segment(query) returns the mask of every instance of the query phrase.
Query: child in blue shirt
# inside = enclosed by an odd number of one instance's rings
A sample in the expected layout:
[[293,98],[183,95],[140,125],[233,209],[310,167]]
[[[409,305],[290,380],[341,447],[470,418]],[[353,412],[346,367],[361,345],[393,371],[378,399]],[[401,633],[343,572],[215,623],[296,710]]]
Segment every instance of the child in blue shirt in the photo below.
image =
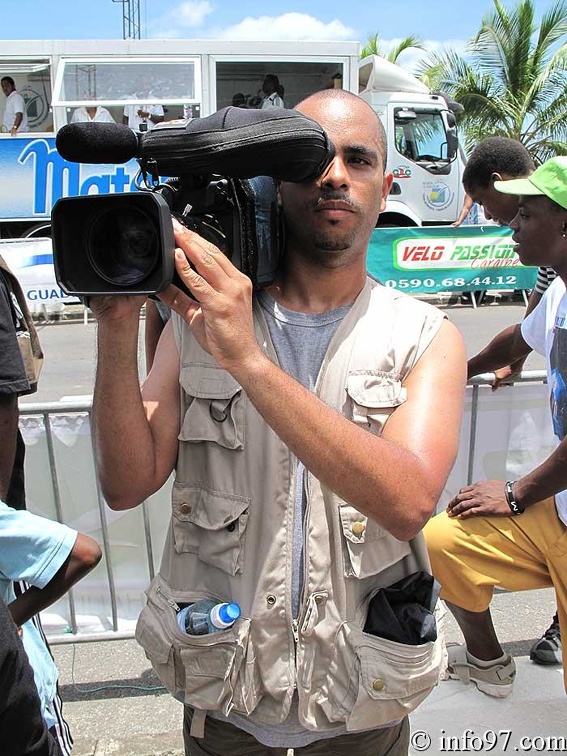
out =
[[[55,698],[58,673],[54,662],[32,617],[56,601],[99,563],[101,556],[100,546],[93,539],[62,524],[33,514],[24,510],[15,510],[0,500],[0,594],[7,605],[13,619],[19,629],[23,644],[34,672],[34,678],[41,702],[43,716],[50,731],[59,743],[61,753],[68,753],[60,739],[57,731],[58,719],[53,704]],[[24,581],[31,586],[17,597],[14,589],[13,581]]]

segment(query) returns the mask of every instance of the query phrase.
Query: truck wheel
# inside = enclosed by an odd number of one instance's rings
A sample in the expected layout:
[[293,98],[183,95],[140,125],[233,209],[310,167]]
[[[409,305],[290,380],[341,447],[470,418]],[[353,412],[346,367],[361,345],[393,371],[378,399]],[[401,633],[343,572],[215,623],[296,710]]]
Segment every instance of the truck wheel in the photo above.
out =
[[47,237],[51,237],[51,224],[48,222],[42,222],[28,228],[22,234],[20,238],[28,238]]

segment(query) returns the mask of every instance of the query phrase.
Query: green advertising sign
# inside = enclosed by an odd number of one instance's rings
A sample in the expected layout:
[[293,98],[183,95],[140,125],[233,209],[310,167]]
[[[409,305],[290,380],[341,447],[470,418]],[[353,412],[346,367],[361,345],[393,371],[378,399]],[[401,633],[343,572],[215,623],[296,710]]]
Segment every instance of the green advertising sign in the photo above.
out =
[[515,252],[510,228],[493,225],[471,225],[458,227],[444,226],[400,228],[376,228],[372,235],[368,252],[368,272],[386,286],[403,290],[409,293],[430,293],[451,291],[502,290],[533,289],[538,268],[523,266]]

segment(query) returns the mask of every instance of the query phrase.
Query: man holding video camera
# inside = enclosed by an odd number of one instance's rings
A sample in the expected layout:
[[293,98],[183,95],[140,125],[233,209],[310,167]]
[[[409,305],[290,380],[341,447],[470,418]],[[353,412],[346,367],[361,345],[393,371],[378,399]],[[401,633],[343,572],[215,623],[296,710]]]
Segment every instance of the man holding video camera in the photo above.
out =
[[[436,308],[384,287],[366,276],[367,245],[390,188],[391,176],[385,176],[385,136],[377,115],[362,99],[341,90],[324,90],[303,101],[296,109],[322,125],[335,146],[335,156],[319,177],[299,183],[280,182],[278,192],[287,235],[282,260],[275,282],[259,293],[215,246],[175,222],[176,270],[193,298],[172,284],[160,296],[174,311],[158,345],[152,368],[140,390],[137,365],[138,325],[143,296],[95,297],[90,303],[98,321],[98,364],[93,407],[94,432],[99,476],[108,504],[119,511],[136,506],[162,486],[175,469],[171,526],[159,574],[152,582],[136,635],[166,687],[185,704],[184,733],[186,754],[283,754],[292,747],[297,755],[321,753],[330,737],[334,754],[408,754],[408,715],[437,683],[442,657],[442,637],[414,645],[362,632],[368,603],[378,590],[429,568],[421,531],[434,510],[456,456],[466,375],[465,353],[460,335]],[[242,615],[229,629],[203,636],[183,635],[175,618],[180,608],[203,598],[238,602]]]

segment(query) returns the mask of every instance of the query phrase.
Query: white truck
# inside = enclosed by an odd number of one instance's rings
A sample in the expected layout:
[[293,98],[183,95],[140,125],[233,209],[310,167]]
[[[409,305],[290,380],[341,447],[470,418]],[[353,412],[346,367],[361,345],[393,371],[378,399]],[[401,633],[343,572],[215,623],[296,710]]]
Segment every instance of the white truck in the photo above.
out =
[[389,140],[387,168],[394,173],[394,183],[386,211],[379,224],[403,226],[448,224],[457,217],[462,203],[461,168],[454,118],[442,96],[430,94],[423,84],[399,67],[375,56],[360,61],[357,42],[237,42],[202,40],[55,40],[0,41],[0,75],[12,77],[27,106],[29,131],[13,137],[8,133],[0,133],[0,238],[12,238],[50,235],[50,212],[55,201],[62,196],[134,190],[137,162],[105,166],[68,163],[55,150],[55,132],[70,121],[76,107],[105,106],[116,121],[121,123],[125,106],[133,103],[158,104],[164,108],[166,119],[206,116],[234,102],[257,106],[265,76],[273,73],[284,87],[284,106],[291,107],[308,94],[327,87],[341,87],[361,94],[381,116]]
[[379,226],[421,226],[450,224],[458,217],[464,200],[464,190],[462,186],[463,154],[458,142],[455,113],[463,109],[459,104],[440,93],[431,93],[424,84],[402,68],[378,56],[370,56],[359,62],[359,94],[379,115],[385,128],[388,142],[387,169],[395,175],[386,209],[379,219]]

